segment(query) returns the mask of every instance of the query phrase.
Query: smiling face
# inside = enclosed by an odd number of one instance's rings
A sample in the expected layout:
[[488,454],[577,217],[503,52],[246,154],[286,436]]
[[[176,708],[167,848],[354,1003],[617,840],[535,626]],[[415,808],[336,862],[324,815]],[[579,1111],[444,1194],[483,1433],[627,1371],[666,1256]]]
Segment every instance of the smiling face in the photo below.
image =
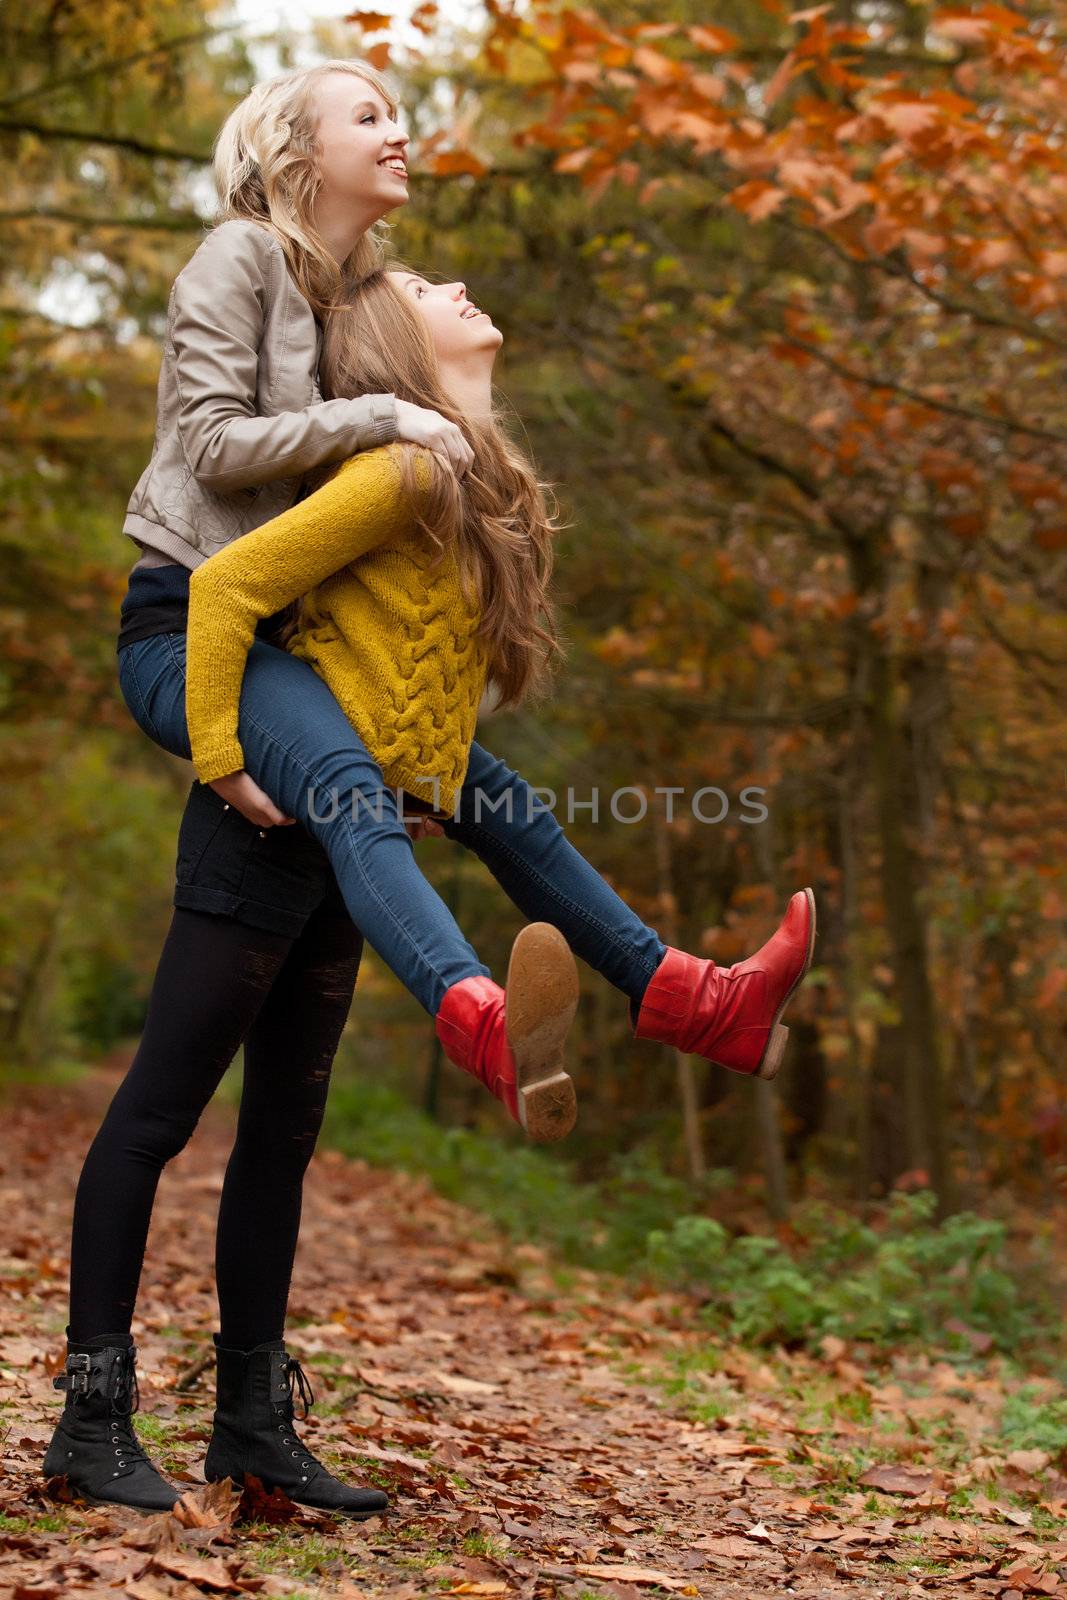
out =
[[491,360],[503,342],[503,336],[489,316],[468,299],[464,283],[432,284],[420,276],[406,272],[391,271],[387,275],[396,288],[416,304],[427,325],[439,363],[466,363],[472,355],[484,354]]
[[385,99],[370,83],[350,72],[332,71],[322,77],[316,88],[317,134],[320,150],[318,165],[323,179],[319,195],[328,203],[360,212],[373,211],[380,216],[405,202],[408,196],[406,154],[409,138],[396,121]]

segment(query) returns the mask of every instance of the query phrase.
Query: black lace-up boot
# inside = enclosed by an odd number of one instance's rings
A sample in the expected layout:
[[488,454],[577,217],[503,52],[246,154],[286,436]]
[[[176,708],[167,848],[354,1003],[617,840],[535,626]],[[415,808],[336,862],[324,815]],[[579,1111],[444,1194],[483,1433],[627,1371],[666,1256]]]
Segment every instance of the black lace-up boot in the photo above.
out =
[[216,1333],[217,1373],[217,1402],[204,1472],[208,1483],[230,1477],[240,1489],[248,1475],[258,1478],[268,1492],[279,1488],[294,1502],[363,1519],[388,1509],[389,1498],[379,1490],[353,1488],[333,1476],[296,1435],[294,1419],[295,1395],[299,1393],[305,1418],[315,1397],[299,1362],[289,1356],[282,1341],[272,1341],[248,1351],[223,1347]]
[[64,1374],[53,1379],[53,1386],[68,1393],[64,1409],[44,1459],[43,1468],[46,1479],[65,1475],[71,1486],[90,1502],[116,1504],[153,1512],[171,1510],[180,1492],[164,1479],[149,1460],[134,1431],[131,1415],[139,1408],[135,1346],[93,1341],[87,1344],[69,1344]]

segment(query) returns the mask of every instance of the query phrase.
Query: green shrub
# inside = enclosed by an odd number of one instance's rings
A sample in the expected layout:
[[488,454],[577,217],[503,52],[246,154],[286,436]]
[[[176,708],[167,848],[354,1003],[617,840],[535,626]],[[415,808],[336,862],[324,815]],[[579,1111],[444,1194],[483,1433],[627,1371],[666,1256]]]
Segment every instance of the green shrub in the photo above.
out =
[[1067,1397],[1051,1398],[1040,1385],[1027,1384],[1006,1397],[1000,1417],[999,1434],[1003,1449],[1038,1449],[1048,1452],[1052,1460],[1062,1465],[1067,1464]]
[[1058,1310],[1044,1284],[1050,1275],[1034,1257],[1013,1263],[1005,1224],[965,1212],[935,1223],[936,1199],[930,1192],[893,1195],[876,1227],[822,1201],[797,1205],[790,1221],[801,1245],[789,1250],[773,1235],[732,1236],[716,1219],[692,1211],[734,1178],[726,1171],[713,1172],[701,1191],[662,1170],[653,1150],[641,1149],[617,1155],[599,1183],[580,1182],[564,1154],[436,1123],[396,1091],[371,1080],[341,1076],[332,1089],[324,1138],[343,1151],[375,1164],[425,1174],[441,1194],[485,1215],[494,1230],[512,1238],[535,1241],[574,1265],[631,1276],[697,1296],[703,1321],[725,1337],[752,1345],[783,1344],[815,1348],[827,1333],[877,1346],[917,1345],[952,1356],[972,1356],[976,1343],[1006,1353],[1057,1348]]
[[748,1342],[816,1345],[827,1334],[879,1344],[897,1344],[912,1340],[951,1351],[972,1349],[968,1331],[1005,1353],[1054,1333],[1056,1307],[1038,1287],[1038,1274],[1031,1268],[1025,1280],[1011,1273],[1005,1224],[964,1211],[935,1225],[936,1196],[927,1191],[891,1196],[883,1225],[877,1229],[820,1202],[798,1206],[793,1225],[804,1243],[795,1255],[771,1236],[729,1237],[720,1225],[705,1217],[678,1217],[668,1229],[653,1229],[647,1241],[647,1265],[660,1280],[707,1296],[703,1316],[708,1323]]

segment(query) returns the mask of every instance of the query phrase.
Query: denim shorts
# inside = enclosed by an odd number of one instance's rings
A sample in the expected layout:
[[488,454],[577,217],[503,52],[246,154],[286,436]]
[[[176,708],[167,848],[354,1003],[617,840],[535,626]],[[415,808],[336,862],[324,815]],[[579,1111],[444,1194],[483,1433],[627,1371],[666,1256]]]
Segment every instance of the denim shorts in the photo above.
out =
[[193,781],[178,834],[174,906],[229,916],[245,924],[297,938],[314,910],[325,907],[351,920],[326,850],[298,823],[260,828],[227,803],[208,785]]

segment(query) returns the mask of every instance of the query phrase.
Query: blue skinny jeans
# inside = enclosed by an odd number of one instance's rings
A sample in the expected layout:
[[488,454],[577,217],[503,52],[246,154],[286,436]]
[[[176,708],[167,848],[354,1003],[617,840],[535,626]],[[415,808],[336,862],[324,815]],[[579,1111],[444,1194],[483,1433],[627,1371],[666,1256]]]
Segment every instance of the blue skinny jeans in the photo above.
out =
[[[433,1017],[448,987],[474,974],[490,975],[445,904],[418,867],[396,795],[327,686],[309,664],[258,638],[251,647],[241,693],[238,729],[248,772],[277,805],[323,844],[349,912],[365,939]],[[456,819],[442,823],[445,835],[476,853],[528,920],[549,922],[563,934],[574,952],[629,997],[633,1023],[647,984],[667,948],[568,841],[561,827],[520,776],[474,742]],[[185,711],[185,634],[167,633],[132,642],[119,651],[119,680],[128,709],[143,732],[164,749],[188,760],[191,755]]]

